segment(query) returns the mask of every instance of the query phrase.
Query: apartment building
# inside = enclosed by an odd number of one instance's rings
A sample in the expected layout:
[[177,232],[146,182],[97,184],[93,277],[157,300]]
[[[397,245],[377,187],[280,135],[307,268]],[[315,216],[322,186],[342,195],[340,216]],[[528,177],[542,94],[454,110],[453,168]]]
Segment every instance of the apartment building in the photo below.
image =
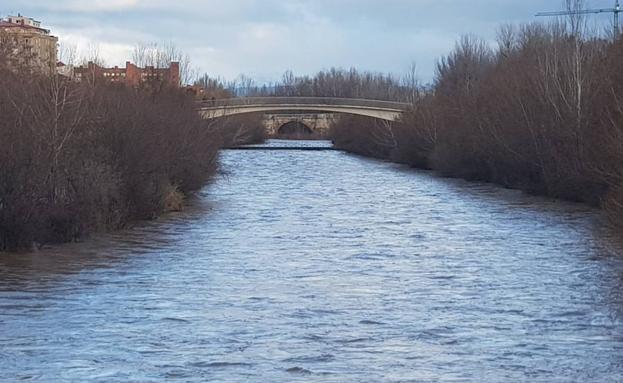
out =
[[58,38],[50,34],[50,30],[42,28],[40,21],[18,14],[18,16],[10,16],[6,19],[0,19],[0,42],[5,48],[10,50],[11,59],[9,61],[10,65],[18,67],[24,67],[37,72],[48,74],[52,74],[56,72],[58,49]]

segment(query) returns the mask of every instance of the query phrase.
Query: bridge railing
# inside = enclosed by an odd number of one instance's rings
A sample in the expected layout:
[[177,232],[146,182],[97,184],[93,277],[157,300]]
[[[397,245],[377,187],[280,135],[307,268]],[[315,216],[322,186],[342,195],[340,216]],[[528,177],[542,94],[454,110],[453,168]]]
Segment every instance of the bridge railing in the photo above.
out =
[[408,108],[411,104],[398,102],[363,99],[334,98],[328,97],[246,97],[242,98],[238,98],[211,100],[200,101],[202,108],[221,108],[252,105],[257,106],[284,105],[314,105],[337,106],[345,106],[369,108],[389,109],[401,111]]

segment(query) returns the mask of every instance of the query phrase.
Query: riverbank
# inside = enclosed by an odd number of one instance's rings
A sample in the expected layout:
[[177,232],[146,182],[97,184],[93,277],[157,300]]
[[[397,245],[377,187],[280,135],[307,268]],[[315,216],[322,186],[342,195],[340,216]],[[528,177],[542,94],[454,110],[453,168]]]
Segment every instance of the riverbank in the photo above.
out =
[[502,30],[498,48],[492,51],[486,43],[473,38],[464,38],[457,45],[454,51],[440,62],[433,87],[419,89],[412,108],[397,124],[356,117],[343,117],[333,128],[331,134],[337,148],[364,155],[434,170],[446,176],[489,182],[538,194],[601,206],[617,225],[623,224],[623,85],[618,63],[623,55],[623,44],[621,40],[614,43],[572,31],[562,24],[509,27]]
[[267,138],[266,130],[263,125],[264,113],[250,113],[248,114],[236,115],[212,120],[211,122],[221,138],[223,148],[229,148],[246,145],[262,144]]
[[0,251],[26,250],[43,244],[73,241],[92,232],[118,229],[135,220],[152,219],[167,211],[181,209],[185,196],[206,184],[215,174],[222,140],[214,129],[196,113],[193,99],[177,88],[146,88],[138,90],[121,86],[85,81],[78,83],[58,77],[40,77],[0,69],[0,110],[4,111],[0,124],[0,134],[3,138],[0,164]]

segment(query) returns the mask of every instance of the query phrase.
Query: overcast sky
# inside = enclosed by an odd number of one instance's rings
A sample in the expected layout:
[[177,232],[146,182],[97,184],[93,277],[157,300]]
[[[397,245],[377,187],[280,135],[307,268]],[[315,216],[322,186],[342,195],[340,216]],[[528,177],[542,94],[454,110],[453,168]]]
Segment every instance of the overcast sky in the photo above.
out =
[[[459,36],[470,33],[493,41],[499,24],[532,21],[535,12],[560,9],[562,0],[177,0],[0,0],[0,15],[20,13],[42,21],[61,41],[76,44],[84,52],[91,46],[97,46],[101,57],[110,65],[121,65],[129,58],[132,47],[136,42],[171,41],[190,55],[194,66],[203,72],[230,79],[241,73],[249,74],[260,82],[277,80],[289,68],[297,74],[306,74],[330,67],[349,67],[400,74],[406,72],[412,62],[417,63],[419,75],[424,82],[433,77],[435,61],[450,50]],[[587,5],[595,7],[611,7],[614,0],[590,0]],[[604,25],[610,22],[610,17],[604,15],[593,18]]]

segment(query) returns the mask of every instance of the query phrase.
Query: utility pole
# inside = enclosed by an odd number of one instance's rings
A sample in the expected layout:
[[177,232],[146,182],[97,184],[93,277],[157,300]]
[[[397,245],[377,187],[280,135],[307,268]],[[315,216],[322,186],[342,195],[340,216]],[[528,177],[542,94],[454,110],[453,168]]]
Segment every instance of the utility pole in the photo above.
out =
[[620,0],[615,0],[615,4],[613,8],[586,9],[563,11],[545,12],[538,13],[535,15],[539,17],[560,16],[573,15],[592,14],[609,13],[613,13],[614,17],[614,32],[613,39],[616,40],[620,37],[619,17],[619,13],[623,12],[620,5]]
[[619,28],[619,14],[621,11],[619,0],[615,0],[614,17],[614,29],[615,37],[613,38],[617,39],[618,38],[620,33]]

